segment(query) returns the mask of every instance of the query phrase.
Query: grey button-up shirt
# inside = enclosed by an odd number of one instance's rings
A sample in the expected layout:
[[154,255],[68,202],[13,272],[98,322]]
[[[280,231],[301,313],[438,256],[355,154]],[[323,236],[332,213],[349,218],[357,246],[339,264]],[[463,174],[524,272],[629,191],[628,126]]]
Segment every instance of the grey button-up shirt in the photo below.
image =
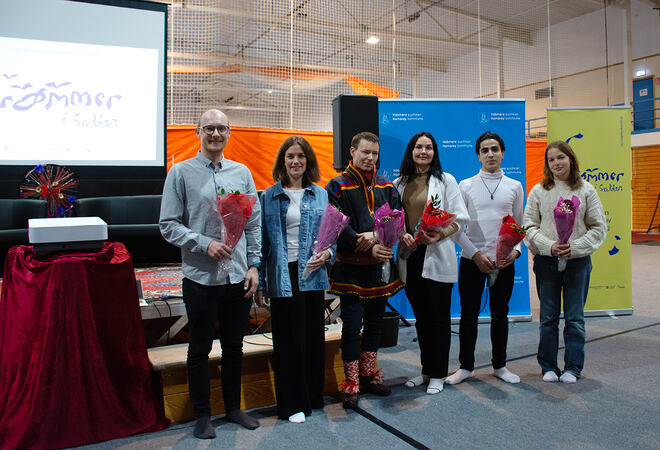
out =
[[[183,276],[198,283],[209,286],[243,282],[249,266],[259,266],[261,259],[261,209],[254,182],[251,174],[245,165],[226,159],[215,164],[199,152],[196,157],[177,163],[170,169],[164,185],[159,224],[161,233],[167,241],[181,248]],[[228,277],[219,270],[218,261],[205,254],[212,239],[222,242],[222,235],[224,226],[218,211],[217,194],[223,189],[227,192],[238,191],[257,198],[243,234],[232,252],[231,267]]]

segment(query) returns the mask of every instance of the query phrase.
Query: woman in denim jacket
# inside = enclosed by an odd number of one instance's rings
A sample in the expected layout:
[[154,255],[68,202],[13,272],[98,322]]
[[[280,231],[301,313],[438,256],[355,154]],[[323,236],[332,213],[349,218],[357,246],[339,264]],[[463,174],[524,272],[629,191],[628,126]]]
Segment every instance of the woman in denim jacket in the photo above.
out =
[[[261,304],[270,297],[275,373],[275,382],[278,417],[294,423],[305,422],[305,416],[311,414],[311,410],[323,407],[325,345],[324,322],[324,291],[330,287],[324,261],[333,257],[333,250],[325,250],[313,261],[307,264],[312,254],[312,248],[328,202],[327,191],[312,183],[320,179],[320,172],[314,151],[304,137],[290,136],[280,147],[273,166],[273,178],[276,183],[262,193],[262,264],[260,268],[260,285],[257,294],[257,303]],[[306,266],[314,271],[304,281],[301,276]]]

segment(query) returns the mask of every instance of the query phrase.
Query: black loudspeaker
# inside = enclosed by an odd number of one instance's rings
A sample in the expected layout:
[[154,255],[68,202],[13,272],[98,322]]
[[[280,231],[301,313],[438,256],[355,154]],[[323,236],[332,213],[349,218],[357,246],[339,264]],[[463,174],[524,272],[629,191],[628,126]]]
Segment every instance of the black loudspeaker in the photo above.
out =
[[379,131],[378,120],[378,96],[350,95],[340,95],[333,99],[333,164],[335,169],[342,171],[345,169],[351,159],[350,151],[351,141],[354,135],[363,131],[368,131],[378,135]]

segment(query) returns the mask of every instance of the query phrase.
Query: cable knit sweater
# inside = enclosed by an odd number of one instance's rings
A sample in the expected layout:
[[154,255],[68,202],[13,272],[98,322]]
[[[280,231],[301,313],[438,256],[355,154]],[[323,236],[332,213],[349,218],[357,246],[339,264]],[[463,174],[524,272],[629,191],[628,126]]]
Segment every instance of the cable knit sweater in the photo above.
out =
[[607,228],[603,206],[594,187],[586,182],[582,182],[581,186],[572,191],[565,182],[555,180],[555,185],[549,190],[545,190],[540,183],[535,185],[530,192],[524,214],[523,226],[529,226],[525,239],[525,243],[533,254],[551,256],[551,247],[558,239],[555,224],[553,211],[556,206],[560,196],[569,199],[574,195],[578,197],[581,203],[578,210],[572,234],[569,240],[571,249],[570,258],[577,258],[589,255],[596,251],[602,244],[606,236]]

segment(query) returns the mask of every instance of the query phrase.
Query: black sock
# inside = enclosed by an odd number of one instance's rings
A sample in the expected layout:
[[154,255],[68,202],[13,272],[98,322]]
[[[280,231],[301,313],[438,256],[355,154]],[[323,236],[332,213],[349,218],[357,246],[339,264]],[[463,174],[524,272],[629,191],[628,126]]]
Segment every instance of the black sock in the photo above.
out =
[[210,416],[203,416],[198,418],[195,424],[193,435],[197,438],[202,439],[212,439],[216,437],[215,432],[210,422]]
[[227,413],[227,419],[232,422],[236,423],[242,426],[247,429],[253,430],[259,427],[259,422],[255,419],[249,416],[244,412],[237,409]]

